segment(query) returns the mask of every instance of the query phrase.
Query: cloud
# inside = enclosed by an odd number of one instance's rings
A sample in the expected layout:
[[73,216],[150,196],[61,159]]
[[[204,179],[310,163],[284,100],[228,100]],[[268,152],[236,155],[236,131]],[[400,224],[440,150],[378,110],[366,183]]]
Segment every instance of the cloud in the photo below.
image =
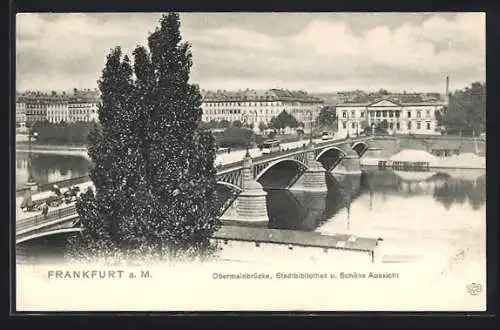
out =
[[[426,15],[422,21],[410,20],[397,25],[382,24],[379,15],[369,27],[371,16],[367,14],[365,28],[359,29],[348,21],[326,16],[309,15],[301,21],[301,28],[291,23],[290,33],[284,33],[287,28],[287,14],[273,15],[273,21],[281,33],[265,33],[254,15],[239,27],[234,21],[227,25],[227,15],[216,24],[219,15],[207,14],[195,24],[188,13],[181,16],[191,18],[181,22],[183,38],[191,43],[194,60],[191,79],[207,89],[269,88],[273,87],[298,88],[327,91],[348,88],[365,88],[377,84],[381,87],[395,86],[402,90],[442,88],[445,75],[450,75],[453,82],[466,85],[475,80],[485,80],[485,15],[481,13],[463,13],[454,15]],[[145,44],[148,33],[157,25],[159,14],[109,14],[105,17],[94,14],[23,14],[18,16],[17,75],[19,88],[38,88],[35,83],[44,81],[43,76],[51,77],[42,86],[52,85],[55,90],[71,82],[71,77],[83,87],[94,87],[104,63],[106,54],[112,46],[120,45],[129,55],[136,44]],[[265,19],[266,24],[272,29],[271,21]],[[203,21],[211,21],[204,29]]]

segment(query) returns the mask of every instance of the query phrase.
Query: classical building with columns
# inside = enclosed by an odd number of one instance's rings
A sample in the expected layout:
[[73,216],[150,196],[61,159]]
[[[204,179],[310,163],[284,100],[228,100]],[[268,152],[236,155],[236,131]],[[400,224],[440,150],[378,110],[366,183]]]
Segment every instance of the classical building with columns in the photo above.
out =
[[268,124],[272,117],[276,117],[284,110],[295,117],[299,122],[303,122],[306,126],[318,116],[324,102],[318,98],[310,95],[302,91],[293,91],[278,89],[262,90],[251,90],[249,89],[241,91],[213,91],[204,92],[202,106],[203,111],[202,120],[206,122],[226,120],[230,122],[238,120],[244,123],[257,125],[261,122]]
[[336,105],[336,113],[338,120],[338,136],[347,136],[348,131],[351,136],[363,131],[365,127],[377,126],[380,122],[387,121],[389,134],[414,134],[439,135],[440,131],[437,123],[436,114],[436,110],[441,113],[446,103],[445,101],[409,102],[402,102],[388,98],[385,98],[374,101],[365,103],[344,103]]

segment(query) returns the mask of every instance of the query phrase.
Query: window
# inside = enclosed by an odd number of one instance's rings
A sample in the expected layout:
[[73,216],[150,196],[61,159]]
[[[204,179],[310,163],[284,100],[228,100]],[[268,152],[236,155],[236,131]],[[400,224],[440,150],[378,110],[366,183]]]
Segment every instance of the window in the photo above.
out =
[[407,117],[410,118],[411,118],[411,111],[408,111],[407,113]]
[[343,129],[346,129],[347,128],[347,124],[344,120],[343,125]]
[[343,118],[346,118],[346,113],[345,110],[342,114]]
[[354,121],[351,126],[353,130],[354,129],[356,128],[356,124]]
[[417,122],[417,130],[420,130],[421,128],[421,123],[419,122]]
[[380,117],[381,113],[380,111],[376,111],[376,117]]
[[426,117],[430,117],[430,111],[428,110],[426,110]]
[[393,118],[394,114],[393,115],[393,111],[389,111],[389,117],[392,118]]
[[372,111],[369,112],[370,117],[374,117],[375,113]]
[[382,113],[382,117],[386,117],[387,115],[387,111],[383,111]]
[[412,125],[411,122],[408,122],[407,127],[408,125],[408,130],[411,130],[412,129]]
[[431,126],[430,122],[428,122],[426,123],[427,129],[428,130],[432,129],[431,128]]
[[351,111],[351,117],[354,118],[355,118],[355,111]]
[[396,124],[396,130],[400,130],[400,124],[398,121]]
[[395,117],[398,118],[400,117],[400,111],[395,111]]
[[421,118],[421,111],[417,111],[417,118]]
[[394,123],[390,122],[392,123],[389,123],[389,128],[392,130],[394,127]]

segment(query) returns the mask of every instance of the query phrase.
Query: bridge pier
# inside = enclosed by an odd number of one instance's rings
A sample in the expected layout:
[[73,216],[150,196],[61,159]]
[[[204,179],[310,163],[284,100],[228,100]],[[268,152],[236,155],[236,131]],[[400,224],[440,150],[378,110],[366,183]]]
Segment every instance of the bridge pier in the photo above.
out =
[[269,220],[267,212],[267,204],[266,200],[267,192],[263,190],[263,188],[261,184],[254,180],[253,175],[253,167],[252,160],[248,152],[243,159],[242,182],[242,191],[235,202],[236,204],[236,215],[237,219],[232,219],[241,222],[246,222],[254,224],[262,224],[267,226]]
[[321,163],[315,159],[314,144],[310,142],[309,148],[310,150],[307,154],[307,162],[308,168],[292,187],[291,190],[305,190],[310,191],[325,192],[327,191],[326,176],[326,171],[323,167]]
[[356,151],[352,150],[352,145],[350,139],[342,148],[345,154],[340,162],[331,172],[333,175],[356,174],[361,174],[360,162],[360,158]]

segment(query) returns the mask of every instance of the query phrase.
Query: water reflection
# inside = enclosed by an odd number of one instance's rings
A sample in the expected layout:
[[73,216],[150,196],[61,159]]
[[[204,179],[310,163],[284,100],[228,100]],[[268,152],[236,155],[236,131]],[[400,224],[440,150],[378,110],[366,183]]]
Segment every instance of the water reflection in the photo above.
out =
[[324,212],[326,204],[327,192],[321,192],[289,191],[283,190],[269,190],[267,197],[268,216],[270,220],[269,227],[276,229],[285,229],[307,231],[314,231],[322,220],[324,220]]
[[[468,170],[467,175],[450,172],[400,172],[378,170],[364,170],[362,175],[329,175],[327,180],[328,192],[324,193],[300,191],[269,190],[267,200],[270,222],[269,226],[273,228],[312,231],[328,222],[339,221],[343,223],[342,231],[350,231],[352,222],[369,221],[370,215],[390,219],[394,218],[396,213],[406,211],[393,209],[398,208],[407,209],[410,204],[418,209],[418,215],[430,218],[439,217],[442,211],[446,212],[454,205],[469,205],[471,211],[478,210],[485,205],[486,197],[486,180],[484,171],[473,173]],[[350,211],[353,204],[357,205],[355,215]],[[412,212],[406,212],[406,219],[412,219]],[[440,206],[441,211],[435,207]]]
[[[88,174],[91,164],[85,157],[46,154],[40,154],[32,153],[32,172],[34,180],[39,184],[45,184],[56,181],[65,180],[74,177],[82,176]],[[24,186],[28,179],[28,153],[22,152],[16,152],[16,188],[20,188]]]
[[306,191],[302,190],[298,191],[294,190],[289,191],[283,190],[269,190],[267,197],[268,214],[270,221],[269,228],[309,231],[313,231],[342,208],[349,208],[350,203],[358,197],[361,191],[360,186],[360,175],[353,175],[333,176],[327,175],[328,192]]
[[473,210],[477,210],[486,203],[486,175],[484,171],[470,170],[460,172],[451,170],[436,172],[402,172],[387,170],[368,170],[363,172],[363,189],[365,192],[382,194],[393,194],[409,198],[413,196],[424,195],[428,195],[433,196],[435,200],[449,210],[453,204],[463,204],[468,201]]

